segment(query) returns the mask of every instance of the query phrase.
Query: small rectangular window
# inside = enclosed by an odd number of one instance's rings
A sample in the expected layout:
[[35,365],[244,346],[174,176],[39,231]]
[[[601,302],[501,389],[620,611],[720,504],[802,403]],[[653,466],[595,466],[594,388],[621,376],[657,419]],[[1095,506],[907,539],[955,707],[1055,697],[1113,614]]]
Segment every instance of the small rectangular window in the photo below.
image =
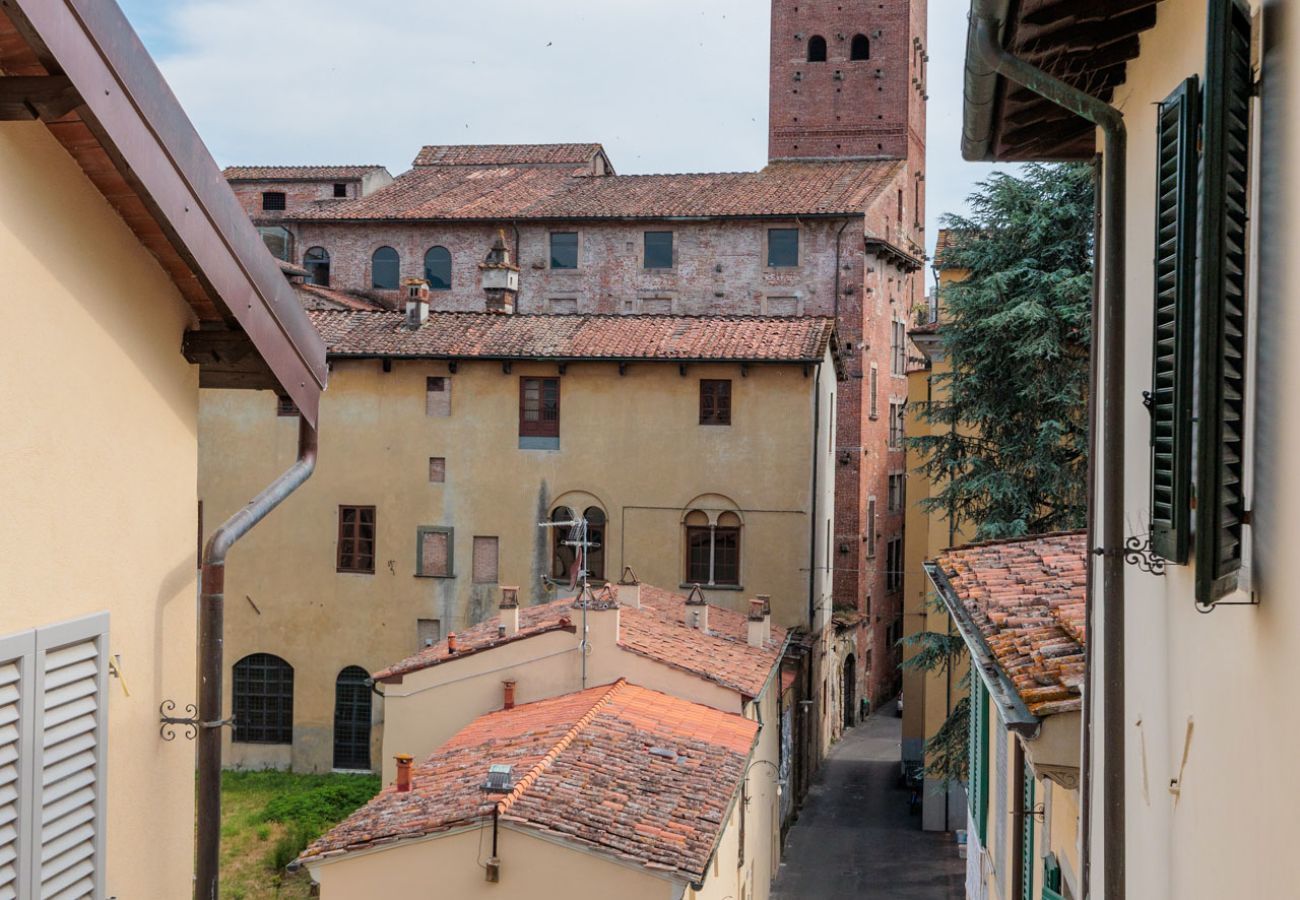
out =
[[720,380],[700,379],[699,421],[700,425],[731,425],[731,380]]
[[891,538],[887,544],[886,569],[886,591],[893,592],[901,589],[903,579],[902,538]]
[[333,198],[347,198],[347,185],[344,183],[333,183]]
[[419,618],[417,622],[417,649],[422,649],[430,647],[440,642],[441,638],[441,624],[439,619],[433,619]]
[[646,231],[644,235],[644,269],[673,268],[673,233],[669,231]]
[[284,211],[286,208],[286,196],[284,192],[269,191],[262,193],[262,209],[265,211]]
[[451,409],[451,379],[446,377],[427,377],[426,382],[426,415],[432,417],[446,417],[450,415]]
[[560,403],[558,378],[544,378],[526,377],[520,379],[519,433],[520,437],[559,437],[560,419],[559,407]]
[[866,522],[866,532],[867,554],[867,558],[874,558],[876,554],[876,500],[872,498],[868,500]]
[[477,536],[473,538],[472,581],[476,584],[495,584],[498,580],[498,538],[494,536]]
[[550,232],[550,268],[561,270],[572,270],[578,268],[578,232]]
[[551,298],[549,302],[550,312],[554,314],[575,314],[578,312],[577,303],[577,298]]
[[278,417],[296,417],[300,414],[293,400],[287,395],[278,395],[277,400],[277,408],[276,412]]
[[372,506],[339,506],[338,519],[338,539],[337,572],[374,573],[376,508]]
[[799,263],[799,231],[795,228],[776,228],[768,230],[768,259],[767,266],[772,267],[796,267]]
[[453,577],[454,529],[434,527],[422,527],[417,530],[417,574],[424,577]]
[[872,421],[878,419],[878,371],[877,364],[873,362],[870,366],[869,379],[869,417]]
[[445,458],[439,457],[429,457],[429,481],[432,483],[445,483],[446,465]]

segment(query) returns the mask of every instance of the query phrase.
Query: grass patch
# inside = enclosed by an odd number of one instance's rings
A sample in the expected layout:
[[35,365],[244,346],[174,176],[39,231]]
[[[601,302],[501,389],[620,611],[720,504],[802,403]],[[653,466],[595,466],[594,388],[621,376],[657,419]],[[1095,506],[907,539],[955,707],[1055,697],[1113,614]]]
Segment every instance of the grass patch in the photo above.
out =
[[221,890],[222,900],[299,900],[308,896],[311,878],[304,870],[290,875],[284,868],[314,839],[370,799],[381,787],[378,776],[329,774],[311,775],[271,771],[226,771],[222,779],[222,839]]

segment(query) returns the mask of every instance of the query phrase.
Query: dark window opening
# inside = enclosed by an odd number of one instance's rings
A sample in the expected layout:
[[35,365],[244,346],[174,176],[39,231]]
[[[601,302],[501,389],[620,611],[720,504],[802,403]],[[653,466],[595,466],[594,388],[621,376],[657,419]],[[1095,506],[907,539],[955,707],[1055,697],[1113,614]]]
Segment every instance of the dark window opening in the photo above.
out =
[[321,286],[328,286],[330,282],[330,254],[323,248],[318,246],[308,249],[304,256],[304,268],[309,272],[308,279],[309,283]]
[[[577,539],[571,527],[552,527],[552,556],[551,575],[554,579],[567,581],[572,584],[576,584],[576,570],[577,548],[573,547],[570,542]],[[551,513],[551,521],[557,523],[574,521],[574,513],[569,507],[559,506]]]
[[823,62],[827,61],[827,43],[824,37],[818,35],[814,35],[809,39],[808,44],[807,60],[810,62]]
[[337,572],[374,573],[375,535],[375,506],[340,506],[338,517],[338,539]]
[[570,270],[578,268],[578,232],[551,232],[550,237],[550,267],[553,269]]
[[870,57],[870,47],[869,40],[865,34],[856,34],[851,41],[850,60],[857,61],[868,60]]
[[427,251],[424,258],[424,277],[431,290],[450,290],[452,286],[451,280],[452,268],[451,252],[446,248],[441,246],[434,246]]
[[735,586],[740,584],[740,519],[733,513],[723,513],[719,516],[717,525],[700,524],[707,521],[704,514],[697,511],[688,515],[687,526],[686,582],[707,585]]
[[347,198],[347,185],[344,183],[333,183],[333,198]]
[[371,711],[372,697],[368,672],[359,666],[348,666],[339,673],[336,680],[336,694],[334,712],[334,741],[333,764],[334,769],[370,770]]
[[286,208],[286,196],[284,192],[262,192],[262,209],[265,211],[284,211]]
[[397,251],[388,245],[376,250],[372,257],[372,288],[383,290],[395,290],[399,288],[400,272],[400,257]]
[[522,378],[520,382],[519,436],[548,437],[558,437],[560,424],[559,411],[559,378]]
[[292,744],[294,670],[285,660],[271,654],[255,653],[241,659],[233,667],[233,685],[232,709],[234,720],[233,740],[237,742],[279,744]]
[[283,261],[290,261],[292,253],[292,238],[287,229],[282,226],[259,226],[257,230],[269,252],[276,258]]
[[287,395],[278,395],[277,400],[277,408],[276,412],[278,417],[297,417],[299,413],[298,409],[292,398]]
[[701,379],[700,387],[699,423],[703,425],[731,425],[731,381]]
[[604,535],[606,518],[604,511],[597,507],[589,507],[583,512],[588,524],[588,539],[589,547],[586,567],[590,579],[604,580]]
[[644,232],[644,268],[648,269],[659,268],[673,268],[673,232]]
[[793,267],[798,265],[799,253],[799,233],[797,228],[776,228],[768,230],[768,267]]

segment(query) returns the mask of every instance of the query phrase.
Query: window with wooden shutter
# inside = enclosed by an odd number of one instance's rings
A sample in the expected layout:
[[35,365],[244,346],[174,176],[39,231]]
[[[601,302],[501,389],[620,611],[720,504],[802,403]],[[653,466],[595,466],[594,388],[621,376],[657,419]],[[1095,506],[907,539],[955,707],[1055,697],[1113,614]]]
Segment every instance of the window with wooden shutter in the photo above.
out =
[[731,390],[732,384],[730,380],[700,379],[699,424],[704,425],[731,425]]
[[454,534],[451,528],[422,527],[417,530],[417,574],[424,577],[453,577],[454,541]]
[[1013,812],[1017,837],[1017,846],[1020,854],[1019,865],[1014,868],[1013,896],[1022,900],[1033,900],[1033,883],[1036,859],[1034,854],[1035,802],[1035,780],[1032,769],[1028,764],[1023,745],[1016,739],[1015,744],[1015,766],[1018,777],[1014,790]]
[[976,834],[982,847],[986,843],[988,802],[988,765],[987,752],[989,729],[988,695],[978,675],[973,670],[969,676],[971,689],[969,718],[970,726],[969,740],[967,792],[970,813],[975,825]]
[[1190,528],[1191,459],[1197,186],[1197,132],[1199,117],[1199,84],[1193,75],[1161,103],[1157,120],[1157,182],[1153,372],[1149,409],[1151,420],[1151,488],[1150,501],[1151,543],[1157,554],[1178,565],[1187,562]]
[[338,537],[337,572],[374,573],[376,512],[374,506],[340,506],[338,516]]
[[1251,82],[1251,15],[1241,0],[1214,0],[1210,3],[1203,126],[1199,374],[1197,426],[1196,525],[1197,603],[1212,604],[1235,589],[1242,560],[1242,529],[1245,516],[1244,471],[1247,317],[1247,212]]
[[498,537],[477,537],[473,537],[472,557],[472,582],[478,584],[495,584],[498,580]]
[[105,613],[0,638],[0,897],[101,896],[103,887],[106,711],[104,695],[109,617]]

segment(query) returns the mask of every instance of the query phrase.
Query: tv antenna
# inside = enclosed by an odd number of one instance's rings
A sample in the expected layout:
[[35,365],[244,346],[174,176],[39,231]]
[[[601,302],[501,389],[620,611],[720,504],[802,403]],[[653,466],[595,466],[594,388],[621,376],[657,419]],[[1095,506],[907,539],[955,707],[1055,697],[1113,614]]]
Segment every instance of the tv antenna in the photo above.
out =
[[[588,568],[590,551],[601,547],[600,543],[591,540],[588,521],[584,515],[566,521],[548,521],[537,524],[542,528],[567,528],[568,532],[559,544],[574,548],[575,556],[573,573],[570,580],[570,588],[577,588],[577,597],[585,602],[580,603],[582,611],[582,639],[579,645],[581,656],[581,681],[583,690],[587,685],[587,656],[590,651],[586,599],[590,597],[589,580],[590,573]],[[554,579],[547,579],[552,584],[560,584]]]

